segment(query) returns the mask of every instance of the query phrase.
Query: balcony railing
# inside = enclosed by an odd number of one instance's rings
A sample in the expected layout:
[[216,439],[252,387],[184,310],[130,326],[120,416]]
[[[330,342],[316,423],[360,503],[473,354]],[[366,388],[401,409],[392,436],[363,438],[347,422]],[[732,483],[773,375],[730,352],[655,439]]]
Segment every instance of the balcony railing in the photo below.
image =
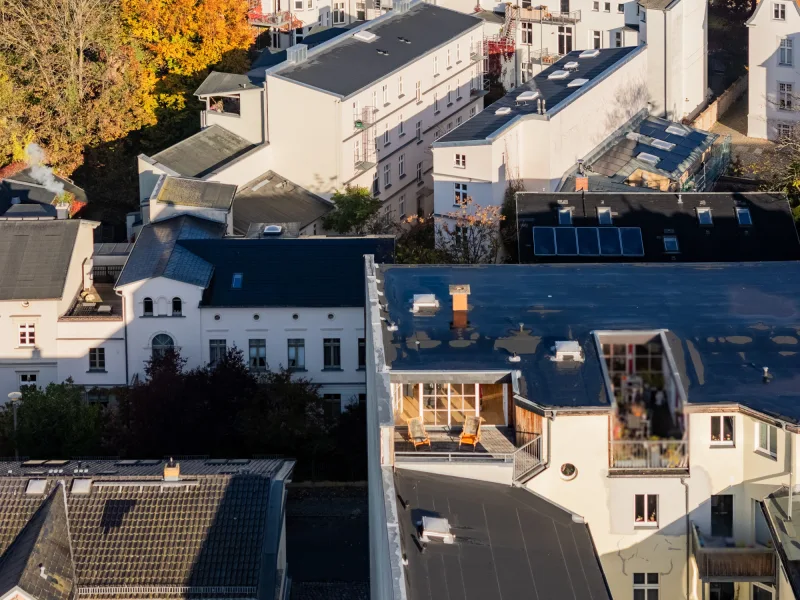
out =
[[611,440],[610,445],[610,465],[611,469],[628,470],[689,470],[688,445],[686,441],[678,440],[641,441],[637,440]]
[[558,54],[559,53],[549,51],[547,48],[532,50],[530,53],[530,62],[534,64],[546,65],[550,65],[554,63],[563,56]]
[[704,581],[726,581],[735,580],[774,583],[776,575],[776,557],[774,549],[760,546],[748,547],[727,547],[708,544],[716,539],[708,539],[701,533],[697,525],[692,522],[692,546],[698,567],[700,579]]
[[581,19],[581,11],[559,12],[552,12],[542,7],[536,8],[521,8],[519,12],[519,18],[522,20],[546,23],[567,24],[578,23]]

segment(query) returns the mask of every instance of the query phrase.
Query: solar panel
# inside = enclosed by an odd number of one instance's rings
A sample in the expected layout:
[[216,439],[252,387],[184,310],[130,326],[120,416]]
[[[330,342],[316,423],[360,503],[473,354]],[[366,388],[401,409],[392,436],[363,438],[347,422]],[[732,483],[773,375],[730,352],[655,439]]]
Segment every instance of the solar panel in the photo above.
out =
[[622,251],[619,232],[619,228],[598,228],[598,232],[600,247],[600,251],[602,255],[611,256],[616,256],[621,255]]
[[555,228],[556,246],[556,251],[558,255],[577,255],[578,251],[578,247],[576,237],[575,228],[569,227]]
[[533,227],[533,236],[534,254],[544,256],[556,254],[555,237],[554,228],[550,227]]
[[586,228],[577,228],[576,232],[578,241],[579,255],[595,256],[600,254],[600,249],[597,228],[588,227]]
[[622,251],[623,255],[628,256],[644,256],[644,252],[642,236],[640,228],[629,227],[619,229]]

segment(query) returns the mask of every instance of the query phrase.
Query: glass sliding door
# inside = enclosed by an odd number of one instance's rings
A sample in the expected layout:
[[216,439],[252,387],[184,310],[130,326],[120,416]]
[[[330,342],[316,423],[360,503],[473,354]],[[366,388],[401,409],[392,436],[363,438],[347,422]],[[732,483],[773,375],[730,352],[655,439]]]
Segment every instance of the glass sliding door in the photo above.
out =
[[477,386],[473,384],[437,384],[425,383],[420,385],[421,395],[421,406],[423,421],[426,425],[451,426],[463,426],[466,416],[477,415]]

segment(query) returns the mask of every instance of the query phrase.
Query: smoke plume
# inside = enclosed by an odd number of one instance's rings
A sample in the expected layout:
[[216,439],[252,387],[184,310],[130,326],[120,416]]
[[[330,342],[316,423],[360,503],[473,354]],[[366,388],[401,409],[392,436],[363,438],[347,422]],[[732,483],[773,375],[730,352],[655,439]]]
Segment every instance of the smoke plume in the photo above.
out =
[[25,147],[26,161],[30,167],[30,174],[32,178],[46,189],[54,194],[58,197],[64,193],[64,185],[55,176],[51,168],[45,164],[46,157],[46,153],[38,144],[30,143]]

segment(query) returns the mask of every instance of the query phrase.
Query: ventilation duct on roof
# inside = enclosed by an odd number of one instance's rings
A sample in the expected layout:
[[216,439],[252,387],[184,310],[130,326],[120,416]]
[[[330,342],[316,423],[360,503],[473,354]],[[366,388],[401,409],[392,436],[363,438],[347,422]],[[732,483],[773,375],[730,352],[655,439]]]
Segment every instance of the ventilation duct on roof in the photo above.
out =
[[306,60],[308,47],[306,44],[296,44],[287,49],[287,57],[286,59],[288,63],[295,64],[300,63]]
[[642,152],[637,155],[637,159],[641,161],[655,166],[660,160],[660,158],[656,156],[646,152]]
[[561,80],[566,79],[569,75],[568,71],[562,70],[556,70],[548,75],[548,79],[553,80]]
[[495,115],[506,115],[511,114],[511,108],[509,107],[500,107],[502,108],[498,108],[495,112]]
[[590,80],[583,78],[577,78],[569,82],[568,87],[580,87],[587,83]]
[[598,56],[600,52],[599,49],[590,49],[584,51],[580,53],[579,58],[583,59],[588,58],[593,58]]
[[377,35],[371,32],[366,30],[362,30],[357,32],[353,34],[353,37],[361,41],[369,43],[375,41],[378,37]]

